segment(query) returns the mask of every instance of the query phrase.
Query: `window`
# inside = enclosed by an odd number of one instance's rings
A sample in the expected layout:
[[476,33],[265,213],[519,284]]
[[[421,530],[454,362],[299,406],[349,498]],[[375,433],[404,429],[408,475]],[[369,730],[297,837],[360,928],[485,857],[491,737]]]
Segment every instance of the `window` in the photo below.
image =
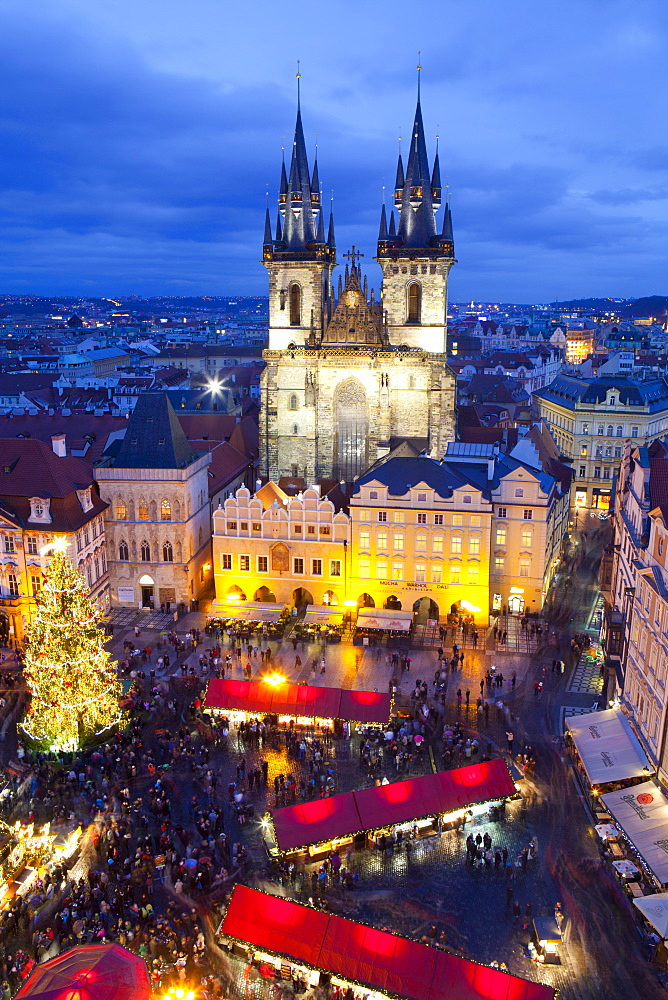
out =
[[621,454],[622,450],[621,447],[615,447],[614,451],[614,455],[617,459],[621,458]]
[[583,423],[582,426],[582,433],[586,435],[590,434],[589,433],[589,424],[587,423]]
[[37,538],[34,536],[29,536],[27,540],[27,550],[29,555],[38,555],[37,542]]
[[418,513],[417,516],[417,523],[420,524],[427,524],[427,514],[425,513]]
[[77,550],[78,552],[82,551],[83,545],[82,535],[81,532],[77,532],[76,537]]
[[507,516],[507,508],[505,507],[499,507],[497,510],[497,516],[500,518],[505,519]]
[[171,542],[167,541],[163,545],[163,562],[173,562],[173,548]]
[[612,436],[613,434],[613,425],[608,425],[607,428],[607,436]]
[[581,445],[581,457],[586,457],[588,454],[588,448],[586,444]]
[[151,558],[150,546],[148,542],[144,540],[141,545],[141,560],[145,562],[150,562]]
[[450,563],[450,584],[459,584],[461,577],[461,564],[457,562]]
[[594,469],[594,478],[600,478],[601,476],[601,470],[600,466],[595,466]]
[[295,326],[299,326],[301,323],[301,289],[299,285],[294,282],[290,287],[289,294],[290,316],[290,325]]
[[261,530],[261,522],[252,522],[252,531],[256,532],[260,532]]
[[472,502],[472,496],[469,494],[465,494],[462,498],[464,504],[471,504]]
[[116,505],[115,512],[116,519],[123,521],[127,519],[127,510],[125,502],[119,500]]
[[507,543],[507,528],[504,526],[498,526],[496,532],[496,544],[498,545],[505,546]]
[[417,497],[418,502],[426,502],[427,496],[426,498],[426,493],[419,493],[418,492]]
[[302,525],[300,524],[296,524],[292,526],[295,534],[302,534]]
[[315,535],[315,526],[313,525],[308,525],[307,528],[307,534],[310,535]]
[[416,535],[415,550],[419,552],[427,552],[427,535],[421,533]]
[[521,533],[521,542],[522,546],[526,548],[530,548],[532,544],[532,531],[529,529],[524,529]]
[[584,465],[580,465],[579,468],[579,477],[582,477],[581,478],[586,476],[586,466]]
[[533,514],[533,510],[531,509],[524,509],[523,514],[524,520],[532,520]]
[[360,578],[367,579],[370,577],[370,560],[366,558],[358,560],[358,575]]
[[16,575],[13,573],[8,573],[8,583],[9,595],[15,597],[19,595],[18,583]]
[[369,497],[373,500],[377,500],[378,498],[378,492],[376,491],[370,491]]
[[421,287],[419,283],[414,282],[409,285],[408,294],[407,323],[420,323],[421,319]]
[[330,526],[326,525],[320,526],[319,532],[321,536],[329,536],[330,534]]
[[119,561],[128,561],[129,557],[129,554],[127,542],[121,541],[119,544]]
[[452,519],[452,525],[455,527],[463,526],[463,515],[459,514],[453,514]]
[[603,479],[607,479],[609,480],[611,476],[611,472],[610,468],[604,468],[603,471]]
[[398,560],[394,559],[392,565],[392,579],[397,580],[403,580],[403,560]]
[[335,560],[330,560],[330,577],[341,577],[341,561],[337,559]]
[[378,521],[381,522],[386,522],[387,520],[387,512],[385,511],[378,511]]
[[15,552],[14,539],[13,537],[8,535],[4,535],[4,549],[5,553],[10,553],[10,554]]
[[368,509],[363,509],[359,508],[359,519],[363,521],[370,521],[370,513]]
[[387,531],[377,531],[377,548],[381,550],[386,550],[388,546],[388,535]]
[[304,562],[303,558],[299,557],[295,557],[293,561],[293,570],[295,575],[302,575],[304,572]]
[[293,393],[289,399],[289,409],[295,412],[298,408],[298,399],[297,395]]
[[388,564],[386,559],[376,559],[376,578],[379,580],[383,580],[387,579]]
[[30,579],[31,583],[31,591],[33,596],[37,596],[41,590],[41,578],[35,575],[31,575]]
[[477,585],[479,580],[479,565],[476,563],[469,563],[467,570],[467,581],[469,585]]
[[470,515],[470,523],[472,527],[481,527],[482,523],[482,519],[480,515]]
[[138,507],[138,516],[140,521],[148,521],[149,517],[149,511],[147,502],[144,500],[140,500]]
[[441,526],[444,524],[444,515],[442,514],[435,514],[434,517],[434,525]]
[[524,492],[523,488],[519,488],[515,489],[515,497],[517,498],[521,498],[524,496]]
[[88,527],[85,527],[83,533],[85,546],[88,546],[90,541],[89,536],[89,532]]
[[171,521],[172,517],[171,510],[171,504],[169,500],[163,499],[160,506],[160,515],[162,521]]
[[480,535],[474,535],[469,538],[469,555],[480,555],[481,540]]
[[258,572],[264,573],[268,572],[268,556],[257,556],[257,566]]
[[451,553],[456,554],[461,554],[462,550],[462,536],[453,536],[451,539]]
[[443,553],[444,549],[444,536],[440,535],[434,535],[432,541],[432,548],[434,553]]
[[405,515],[403,511],[399,510],[395,510],[394,513],[393,522],[398,524],[404,523],[405,519]]
[[230,531],[236,531],[237,529],[237,522],[235,521],[228,521],[227,524],[227,530]]
[[527,557],[521,557],[519,560],[519,578],[528,578],[530,575],[530,559]]
[[316,559],[312,559],[312,575],[317,576],[322,575],[322,560],[318,558]]
[[403,532],[395,532],[393,539],[393,547],[395,551],[404,551],[404,536]]
[[426,582],[426,564],[423,562],[415,562],[415,582],[422,583]]
[[98,527],[97,520],[94,520],[91,524],[92,535],[93,539],[97,538],[98,532]]
[[232,570],[232,555],[229,553],[222,553],[221,556],[221,568],[224,570]]
[[505,558],[502,554],[494,557],[494,572],[497,574],[503,574],[504,570]]
[[368,529],[361,529],[359,533],[359,544],[361,549],[369,549],[370,545],[370,533]]
[[433,563],[431,567],[431,582],[439,584],[442,583],[442,565],[439,563]]
[[631,427],[631,438],[635,438],[639,437],[639,426],[635,425]]
[[597,432],[599,436],[603,436],[604,434],[604,425],[600,424],[599,423],[597,430]]
[[617,425],[616,430],[616,436],[620,438],[623,434],[623,429],[622,425]]

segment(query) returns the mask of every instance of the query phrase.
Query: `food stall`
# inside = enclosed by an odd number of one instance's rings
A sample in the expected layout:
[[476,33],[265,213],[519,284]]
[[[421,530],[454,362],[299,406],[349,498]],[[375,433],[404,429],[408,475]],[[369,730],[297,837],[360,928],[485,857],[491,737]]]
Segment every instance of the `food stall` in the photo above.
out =
[[316,728],[331,731],[344,723],[386,724],[390,718],[392,703],[390,694],[334,688],[292,684],[276,672],[259,681],[246,681],[215,679],[209,679],[203,703],[203,710],[214,716],[225,716],[233,726],[259,718],[267,719],[270,724],[296,728]]
[[[654,771],[627,719],[620,709],[615,708],[600,712],[593,712],[566,719],[567,735],[567,745],[571,752],[576,774],[584,791],[591,796],[591,804],[598,817],[602,811],[599,796],[622,787],[631,787],[640,780],[645,779]],[[605,822],[605,815],[600,818]]]
[[77,850],[81,836],[81,830],[79,826],[68,832],[52,832],[49,823],[38,829],[32,824],[23,825],[18,821],[11,827],[0,820],[0,908],[7,906],[16,895],[24,896],[39,877],[51,865],[55,865],[68,860]]
[[114,943],[76,946],[37,966],[15,995],[15,1000],[91,1000],[150,1000],[152,992],[148,968],[144,959]]
[[353,640],[354,645],[378,645],[386,632],[386,643],[390,647],[406,646],[412,627],[413,617],[412,612],[363,607],[359,609]]
[[657,888],[668,886],[668,855],[665,850],[668,843],[668,800],[659,785],[653,781],[646,782],[600,796],[602,802],[620,828],[624,837],[634,849],[635,855],[629,859],[619,858],[612,862],[622,880],[630,878],[635,881],[640,869]]
[[285,604],[262,602],[254,602],[229,599],[225,600],[214,600],[207,616],[207,626],[224,631],[230,628],[243,634],[261,631],[269,638],[281,638],[288,618]]
[[560,928],[555,916],[533,917],[533,934],[538,952],[539,960],[547,964],[560,964],[559,947],[562,941],[562,936]]
[[292,634],[307,641],[324,638],[327,643],[340,642],[344,627],[343,622],[346,608],[312,605],[307,605],[303,619],[295,624]]
[[306,802],[276,810],[264,822],[265,842],[270,853],[278,855],[298,855],[304,860],[315,860],[352,844],[357,848],[372,846],[382,837],[397,834],[404,838],[429,836],[441,828],[456,824],[469,811],[482,811],[490,805],[516,795],[516,787],[504,760],[497,759],[464,767]]
[[515,1000],[554,1000],[554,990],[547,986],[519,978],[432,947],[332,914],[237,884],[234,889],[227,911],[218,930],[218,937],[232,954],[255,965],[263,975],[313,987],[326,985],[339,988],[341,993],[361,988],[373,1000],[391,997],[409,1000],[486,1000],[497,997]]

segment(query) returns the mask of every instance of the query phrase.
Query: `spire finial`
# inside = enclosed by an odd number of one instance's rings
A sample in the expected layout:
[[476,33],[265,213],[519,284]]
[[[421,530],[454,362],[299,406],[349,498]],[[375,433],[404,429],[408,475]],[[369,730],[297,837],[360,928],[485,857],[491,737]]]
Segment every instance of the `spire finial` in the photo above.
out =
[[439,147],[439,142],[440,136],[438,133],[440,129],[440,126],[437,122],[437,133],[435,137],[436,141],[436,152],[438,155]]
[[386,186],[384,182],[382,185],[382,204],[384,207],[385,203],[385,196]]
[[418,51],[418,60],[417,71],[418,75],[417,80],[417,93],[418,103],[420,100],[420,92],[421,72],[422,68],[421,63],[421,51]]
[[301,78],[300,67],[300,60],[297,60],[297,70],[296,77],[297,81],[298,103],[298,109],[300,109],[300,82]]

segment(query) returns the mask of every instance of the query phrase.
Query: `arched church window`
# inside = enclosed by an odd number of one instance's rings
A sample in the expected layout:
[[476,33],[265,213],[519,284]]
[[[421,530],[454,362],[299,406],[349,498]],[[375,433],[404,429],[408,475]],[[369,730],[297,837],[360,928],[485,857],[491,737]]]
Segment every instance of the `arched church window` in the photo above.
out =
[[124,561],[128,561],[129,555],[127,541],[122,540],[119,545],[119,560]]
[[171,505],[168,499],[163,499],[161,502],[161,520],[166,521],[171,521]]
[[294,411],[298,409],[298,399],[297,395],[293,393],[290,397],[289,402],[289,409]]
[[294,326],[299,326],[301,323],[301,289],[299,285],[294,282],[290,287],[290,292],[289,296],[290,300],[290,324]]
[[149,512],[148,503],[144,500],[139,500],[139,520],[147,521],[149,518]]
[[421,286],[418,282],[414,282],[409,285],[408,292],[408,312],[407,321],[410,323],[419,323],[421,320]]
[[141,560],[145,562],[150,562],[151,558],[150,547],[149,543],[147,541],[143,541],[141,545]]
[[173,562],[173,551],[172,544],[167,540],[163,545],[163,562]]

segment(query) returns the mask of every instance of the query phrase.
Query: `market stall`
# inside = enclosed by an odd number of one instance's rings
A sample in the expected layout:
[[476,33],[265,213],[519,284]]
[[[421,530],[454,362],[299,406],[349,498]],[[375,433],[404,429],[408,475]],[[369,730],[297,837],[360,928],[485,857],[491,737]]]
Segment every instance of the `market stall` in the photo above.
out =
[[[668,885],[668,854],[665,849],[668,844],[668,801],[659,786],[653,781],[646,782],[600,796],[601,800],[623,832],[624,837],[633,845],[640,861],[651,874],[658,887]],[[624,862],[636,871],[626,868],[620,871],[621,877],[632,877],[639,871],[632,859]],[[625,859],[612,862],[617,867]]]
[[525,980],[434,948],[278,897],[237,885],[217,934],[235,954],[274,972],[276,979],[287,978],[313,986],[326,982],[345,990],[363,988],[380,997],[398,997],[414,1000],[487,1000],[494,997],[516,1000],[553,1000],[555,993],[550,987]]
[[52,832],[49,823],[38,829],[34,824],[23,825],[18,821],[11,827],[0,820],[0,908],[7,906],[16,895],[24,896],[40,876],[51,866],[67,861],[77,850],[81,836],[81,830],[79,826],[70,831]]
[[646,921],[651,925],[664,940],[668,938],[668,892],[664,892],[632,899],[633,903],[641,913]]
[[399,830],[403,833],[423,836],[431,834],[441,826],[457,822],[467,810],[495,801],[500,801],[516,794],[516,788],[505,761],[498,759],[452,770],[360,790],[274,810],[267,836],[269,850],[279,854],[297,853],[313,859],[353,843],[360,847],[368,846],[384,833]]
[[152,993],[147,965],[143,959],[115,943],[77,946],[38,966],[15,994],[15,1000],[96,1000],[149,1000]]
[[533,933],[536,943],[540,960],[547,964],[560,964],[559,950],[562,940],[561,930],[555,916],[533,917]]
[[286,605],[274,603],[225,600],[214,600],[207,616],[207,625],[218,628],[222,631],[231,628],[236,630],[243,629],[250,631],[263,630],[269,637],[278,638],[283,634],[283,625],[287,620]]
[[395,646],[406,642],[412,627],[413,616],[411,612],[361,607],[359,611],[353,641],[357,645],[375,645],[383,637],[383,633],[387,633],[386,638],[388,646]]
[[601,793],[613,790],[620,785],[632,786],[642,778],[646,778],[654,771],[627,719],[620,709],[615,708],[600,712],[594,712],[566,719],[568,743],[573,754],[576,773],[584,790],[593,796],[592,806],[597,807],[596,797]]
[[278,674],[271,674],[263,681],[245,681],[214,679],[209,680],[203,703],[203,710],[214,715],[224,715],[234,725],[259,717],[268,718],[274,724],[333,729],[335,722],[388,723],[391,710],[391,696],[384,693],[346,690],[335,688],[290,684]]
[[339,642],[344,629],[343,621],[346,609],[344,608],[326,606],[308,605],[302,621],[295,624],[293,634],[301,638],[310,639],[317,637],[328,642]]

